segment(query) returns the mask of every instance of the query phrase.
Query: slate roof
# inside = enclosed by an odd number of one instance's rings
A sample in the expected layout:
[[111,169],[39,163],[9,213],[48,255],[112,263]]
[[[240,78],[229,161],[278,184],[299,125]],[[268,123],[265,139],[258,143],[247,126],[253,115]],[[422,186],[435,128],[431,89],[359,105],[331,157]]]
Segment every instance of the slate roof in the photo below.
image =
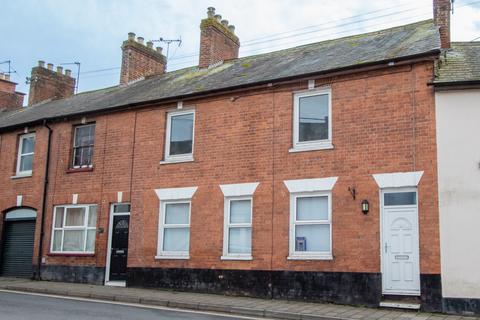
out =
[[226,90],[235,88],[293,78],[313,74],[325,73],[335,70],[352,68],[360,66],[406,58],[427,54],[437,54],[440,48],[440,39],[437,27],[435,27],[431,19],[411,24],[369,33],[315,43],[269,53],[235,59],[224,63],[218,66],[200,70],[196,67],[187,68],[152,77],[124,86],[119,86],[78,94],[66,99],[47,102],[27,108],[21,108],[14,112],[0,113],[0,130],[15,126],[30,124],[46,119],[51,119],[117,109],[129,105],[183,98],[209,92]]
[[451,50],[447,51],[446,56],[442,63],[437,68],[436,73],[436,77],[434,81],[434,85],[441,85],[470,82],[476,82],[480,81],[480,42],[452,42],[451,46]]

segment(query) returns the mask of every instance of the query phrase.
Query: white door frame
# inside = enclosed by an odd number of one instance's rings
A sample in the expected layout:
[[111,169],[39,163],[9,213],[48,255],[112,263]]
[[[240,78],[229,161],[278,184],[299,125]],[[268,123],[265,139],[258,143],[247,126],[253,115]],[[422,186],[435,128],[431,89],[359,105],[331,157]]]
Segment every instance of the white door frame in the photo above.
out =
[[384,253],[385,236],[384,233],[385,231],[383,226],[385,222],[384,203],[384,193],[411,192],[416,192],[416,204],[414,205],[390,206],[393,207],[415,208],[417,214],[416,221],[417,219],[417,224],[418,264],[419,264],[418,271],[419,269],[418,277],[420,277],[420,241],[419,218],[419,214],[418,205],[419,201],[418,188],[416,187],[397,187],[393,188],[386,188],[380,189],[380,233],[380,253],[381,263],[382,285],[382,294],[393,295],[407,295],[418,296],[421,294],[419,286],[419,290],[414,292],[410,291],[404,291],[406,292],[386,290],[385,286],[387,282],[386,277],[386,272],[388,260]]
[[124,216],[122,215],[130,216],[130,212],[124,212],[114,213],[114,207],[115,205],[124,204],[131,204],[127,202],[123,202],[121,203],[111,203],[109,213],[110,211],[109,220],[108,240],[107,249],[106,259],[105,278],[105,285],[116,286],[124,286],[126,285],[122,282],[118,281],[114,281],[110,282],[109,279],[111,260],[111,250],[113,227],[113,218],[116,216]]

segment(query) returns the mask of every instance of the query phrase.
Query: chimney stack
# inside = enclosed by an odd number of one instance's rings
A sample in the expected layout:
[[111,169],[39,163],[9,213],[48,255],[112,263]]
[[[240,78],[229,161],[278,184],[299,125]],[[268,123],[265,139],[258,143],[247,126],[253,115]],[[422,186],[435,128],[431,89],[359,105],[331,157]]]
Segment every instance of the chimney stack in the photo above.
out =
[[10,75],[8,74],[0,73],[0,111],[4,109],[13,109],[18,108],[23,106],[24,93],[17,92],[15,91],[17,83],[10,81]]
[[123,42],[122,47],[122,59],[120,81],[120,85],[125,85],[132,81],[140,79],[140,78],[164,73],[166,68],[167,60],[166,58],[162,53],[161,47],[153,48],[153,42],[148,41],[145,46],[143,37],[138,37],[135,41],[135,33],[130,32],[126,41]]
[[31,73],[29,97],[28,105],[30,106],[46,100],[53,100],[66,98],[71,96],[74,94],[75,86],[75,79],[71,77],[71,71],[67,69],[63,75],[63,67],[57,65],[57,71],[53,71],[53,63],[48,63],[45,69],[45,61],[40,60],[37,67],[33,68]]
[[434,21],[435,25],[439,28],[440,37],[441,41],[441,49],[449,49],[451,44],[450,33],[450,20],[451,4],[451,0],[433,0],[433,11]]
[[215,8],[209,6],[207,13],[207,18],[203,19],[200,26],[201,32],[200,47],[199,68],[204,68],[221,61],[229,60],[238,58],[240,44],[239,39],[234,33],[235,27],[229,24],[228,20],[222,20],[222,16],[218,14],[215,14]]

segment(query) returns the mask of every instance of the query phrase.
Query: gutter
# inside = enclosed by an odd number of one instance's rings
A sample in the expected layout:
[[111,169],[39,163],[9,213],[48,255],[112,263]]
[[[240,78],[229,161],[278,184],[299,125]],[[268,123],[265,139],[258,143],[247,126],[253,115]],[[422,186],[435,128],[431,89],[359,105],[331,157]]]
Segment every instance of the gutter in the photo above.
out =
[[[379,60],[381,61],[370,62],[331,69],[298,75],[280,78],[265,80],[257,82],[199,92],[192,93],[169,97],[131,103],[124,105],[120,105],[113,107],[107,107],[90,111],[84,112],[73,113],[66,115],[57,116],[41,120],[22,123],[6,127],[0,128],[0,132],[7,131],[18,127],[22,127],[26,125],[31,126],[40,123],[45,120],[56,121],[65,121],[70,118],[86,116],[93,114],[109,113],[117,111],[122,111],[134,108],[159,104],[172,103],[181,100],[196,99],[213,95],[223,94],[246,89],[250,90],[255,89],[269,87],[273,82],[277,85],[309,79],[323,75],[328,76],[333,76],[337,73],[347,74],[364,71],[371,71],[375,69],[388,68],[391,62],[395,66],[414,61],[421,61],[425,58],[436,56],[442,52],[439,48],[422,53],[398,58]],[[365,70],[367,68],[371,69]]]
[[47,198],[49,179],[50,150],[51,148],[51,138],[53,130],[48,126],[46,118],[43,121],[43,126],[48,129],[48,134],[47,151],[45,168],[44,187],[42,199],[42,211],[40,231],[39,248],[38,253],[37,272],[36,279],[41,281],[41,271],[42,257],[44,234],[46,210]]
[[473,89],[480,88],[480,80],[472,80],[468,81],[460,81],[438,82],[432,82],[428,83],[429,86],[433,86],[434,87],[436,91],[454,90],[469,89]]

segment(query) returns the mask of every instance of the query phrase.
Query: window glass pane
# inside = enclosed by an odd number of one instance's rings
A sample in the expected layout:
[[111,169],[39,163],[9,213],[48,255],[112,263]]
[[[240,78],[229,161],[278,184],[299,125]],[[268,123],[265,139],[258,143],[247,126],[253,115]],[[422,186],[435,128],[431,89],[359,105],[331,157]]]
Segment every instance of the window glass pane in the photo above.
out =
[[330,225],[297,225],[295,228],[296,251],[330,251]]
[[52,251],[61,251],[61,243],[62,231],[60,230],[56,230],[55,232],[54,230],[53,240]]
[[28,153],[32,153],[34,152],[35,138],[34,136],[31,136],[27,138],[22,138],[22,148],[21,153],[23,154]]
[[416,192],[400,192],[396,193],[385,193],[384,198],[384,203],[386,206],[403,205],[415,205],[417,202],[416,196]]
[[32,153],[31,155],[25,155],[21,156],[20,161],[20,166],[19,171],[31,171],[32,169],[33,157]]
[[299,98],[299,141],[311,141],[328,139],[328,128],[329,110],[328,106],[329,100],[328,95],[324,94],[325,95],[319,95]]
[[76,147],[74,150],[74,166],[88,166],[92,164],[93,154],[93,146],[88,146],[90,147]]
[[84,251],[84,241],[85,231],[83,230],[65,230],[64,232],[63,251]]
[[63,221],[64,207],[58,207],[56,208],[55,221],[55,228],[61,228],[63,224]]
[[67,208],[65,223],[65,226],[84,226],[85,210],[85,208]]
[[166,204],[165,209],[165,224],[189,224],[189,207],[190,207],[189,203],[173,203],[169,204]]
[[80,146],[84,146],[93,145],[94,143],[95,125],[88,125],[84,126],[80,126],[75,128],[75,145],[76,147]]
[[251,253],[251,227],[245,228],[244,227],[238,228],[230,228],[229,233],[229,240],[228,253]]
[[130,211],[130,204],[116,204],[118,205],[114,205],[114,213],[129,213]]
[[230,223],[250,223],[251,221],[251,200],[234,200],[230,201]]
[[170,155],[185,154],[193,153],[192,152],[193,122],[194,114],[187,114],[183,115],[173,116],[171,118],[170,147]]
[[88,230],[87,232],[87,236],[86,251],[89,252],[94,252],[95,250],[95,242],[96,230]]
[[88,227],[96,227],[97,215],[97,206],[93,205],[95,206],[89,206],[89,214],[88,223]]
[[164,232],[163,251],[189,251],[189,228],[165,228]]
[[297,198],[297,221],[314,220],[328,220],[328,197],[322,196],[324,197],[301,197]]

